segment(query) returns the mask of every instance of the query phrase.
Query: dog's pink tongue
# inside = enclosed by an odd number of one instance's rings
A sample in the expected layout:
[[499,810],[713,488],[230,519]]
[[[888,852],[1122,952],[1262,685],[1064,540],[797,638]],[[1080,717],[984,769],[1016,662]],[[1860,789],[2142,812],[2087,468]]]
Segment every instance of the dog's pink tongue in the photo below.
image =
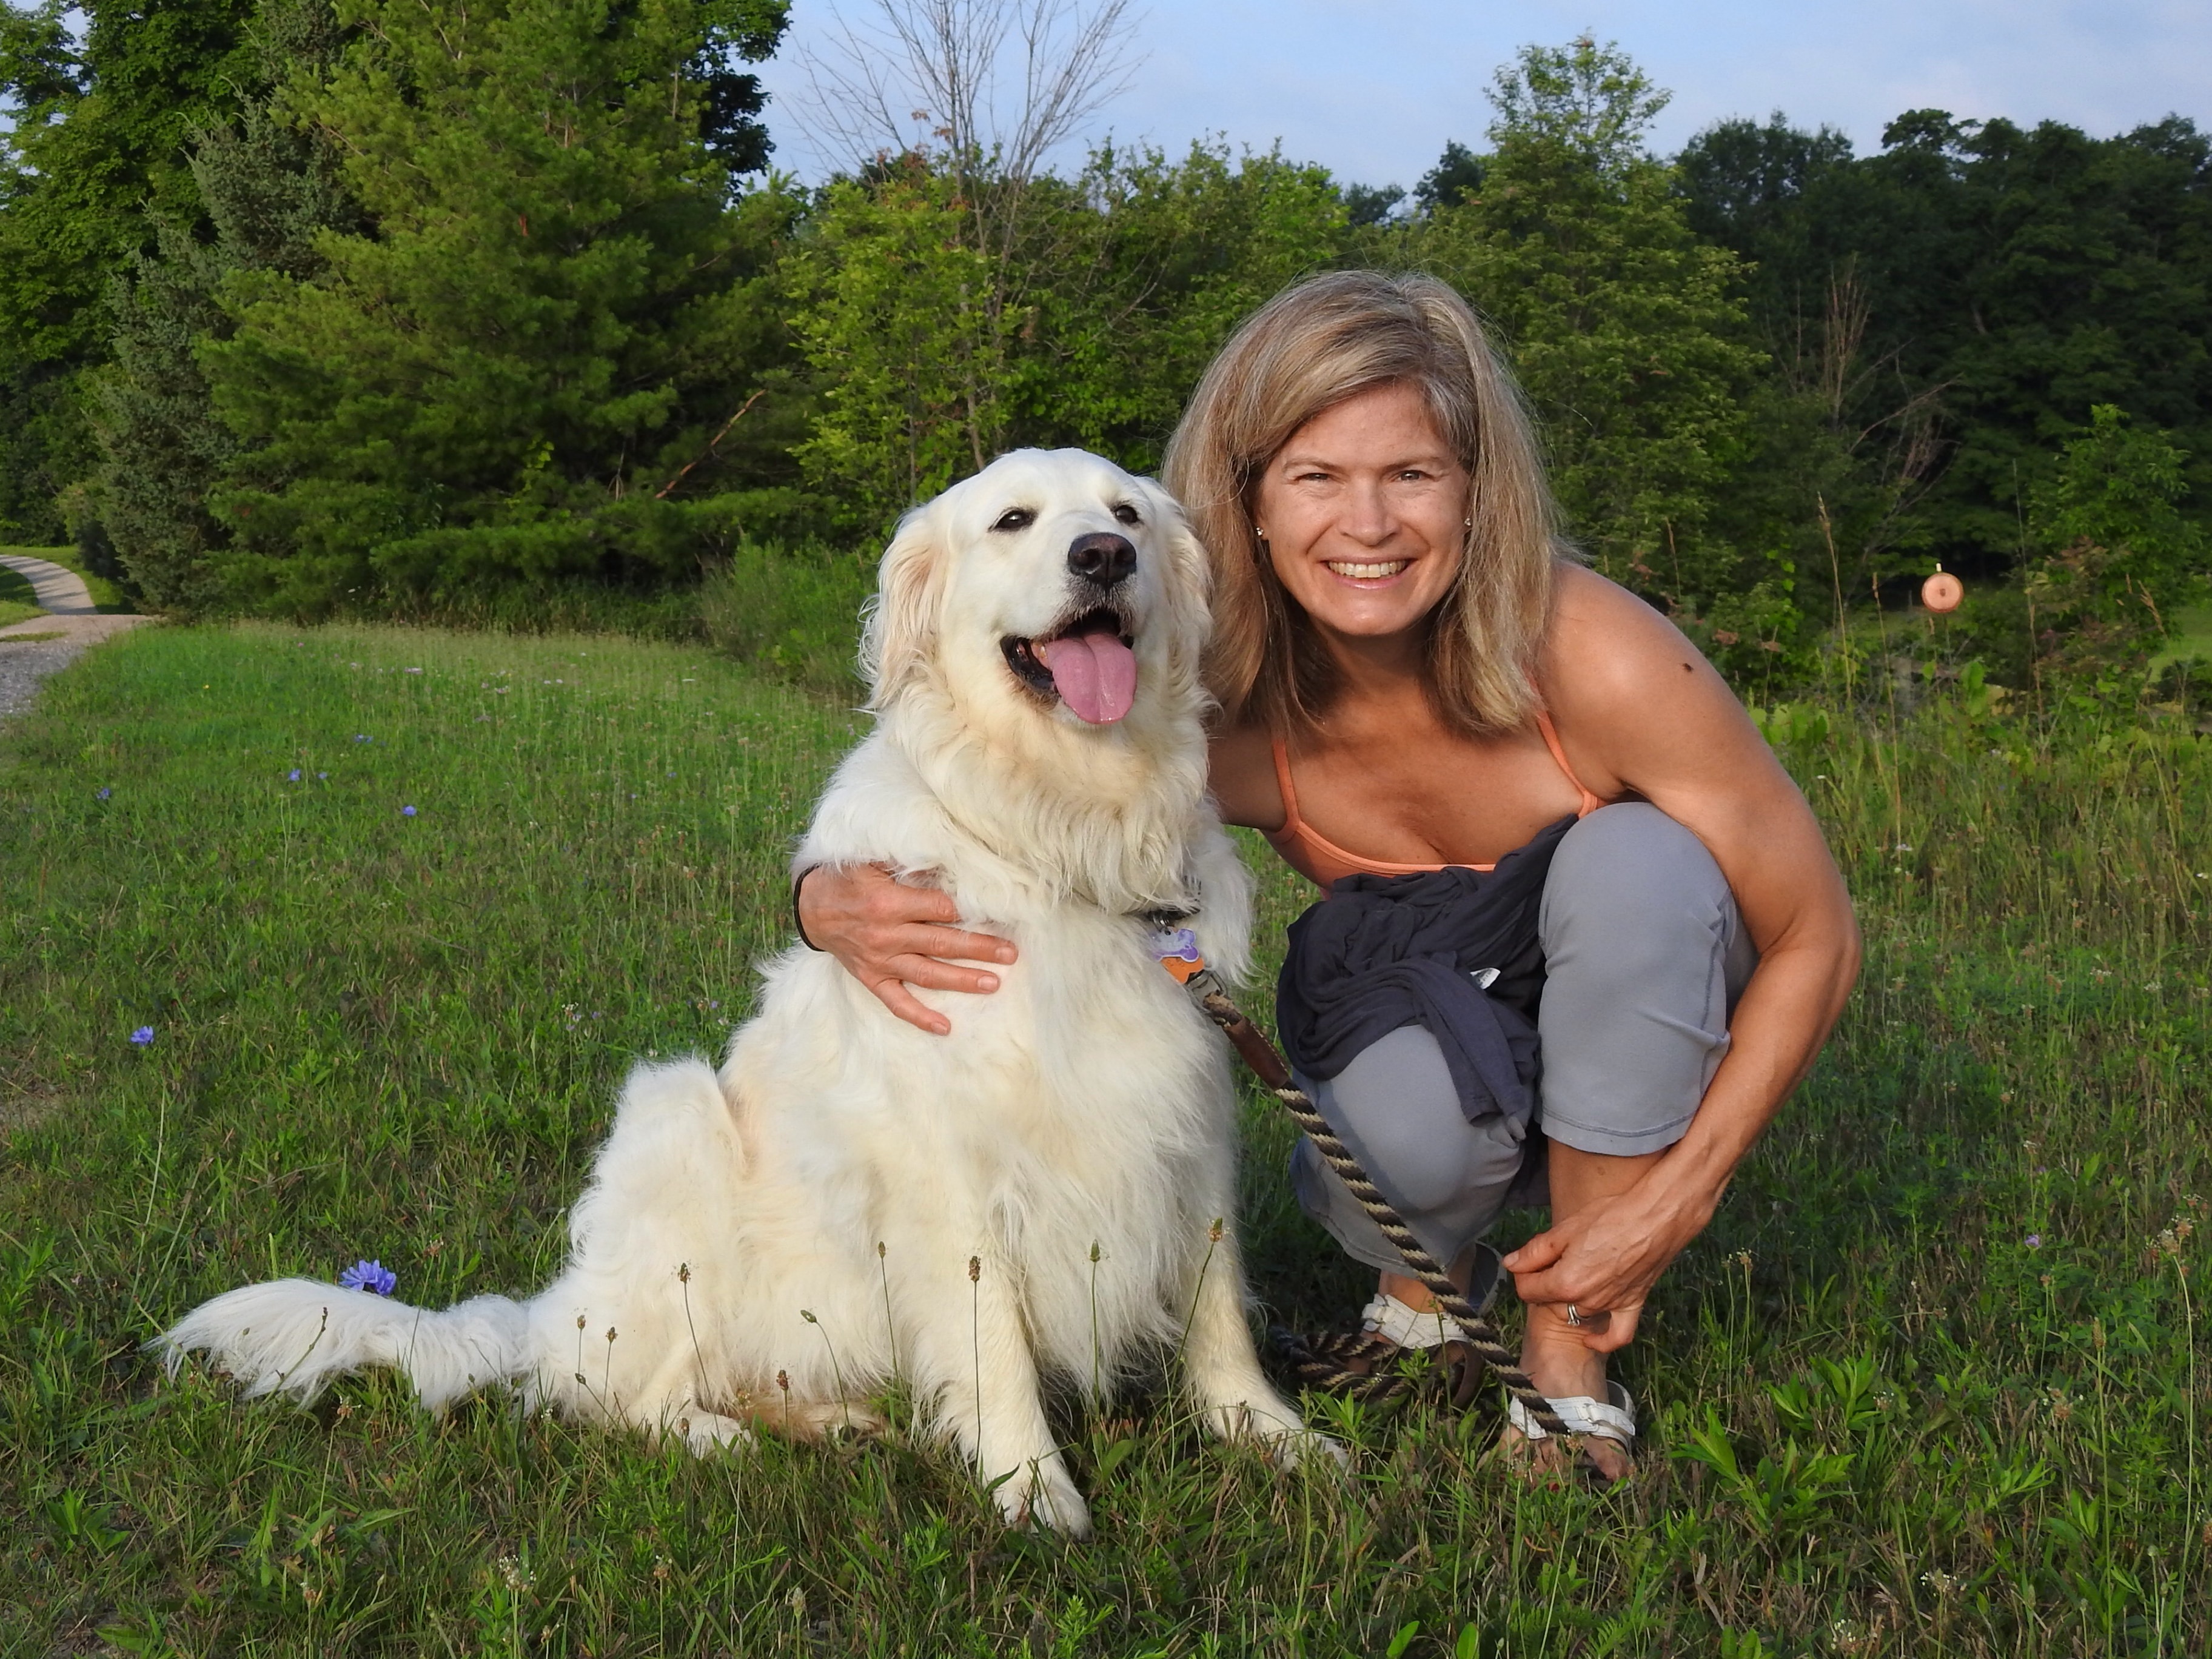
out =
[[1094,725],[1117,722],[1128,713],[1133,700],[1138,670],[1133,651],[1113,632],[1102,630],[1037,643],[1034,652],[1052,674],[1057,694],[1081,720]]

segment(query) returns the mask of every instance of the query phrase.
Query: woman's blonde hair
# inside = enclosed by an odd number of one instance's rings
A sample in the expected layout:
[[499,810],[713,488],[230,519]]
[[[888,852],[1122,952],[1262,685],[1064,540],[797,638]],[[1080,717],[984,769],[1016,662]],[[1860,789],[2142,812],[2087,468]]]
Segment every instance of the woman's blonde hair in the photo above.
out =
[[1437,714],[1453,729],[1472,736],[1523,727],[1540,706],[1532,676],[1551,606],[1554,561],[1565,555],[1529,419],[1509,373],[1497,358],[1473,309],[1448,285],[1427,276],[1347,270],[1310,278],[1278,295],[1243,325],[1209,367],[1166,450],[1163,480],[1183,504],[1212,562],[1215,630],[1207,682],[1232,725],[1257,716],[1275,730],[1309,726],[1324,714],[1335,690],[1334,666],[1304,611],[1283,589],[1254,524],[1253,494],[1263,471],[1297,429],[1328,408],[1376,386],[1403,383],[1420,392],[1437,429],[1470,477],[1469,510],[1457,580],[1431,617],[1426,683]]

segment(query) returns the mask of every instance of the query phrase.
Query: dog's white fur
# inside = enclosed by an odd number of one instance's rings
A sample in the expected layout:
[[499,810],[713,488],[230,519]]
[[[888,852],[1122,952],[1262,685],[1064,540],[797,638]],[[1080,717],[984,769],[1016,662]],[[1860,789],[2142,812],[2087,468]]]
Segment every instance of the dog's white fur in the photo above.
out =
[[[943,1039],[898,1022],[830,957],[794,948],[769,965],[758,1014],[738,1032],[719,1074],[697,1060],[635,1069],[571,1224],[572,1256],[560,1277],[526,1304],[487,1296],[434,1313],[299,1279],[246,1287],[203,1304],[157,1340],[171,1359],[203,1349],[248,1389],[312,1397],[333,1376],[373,1364],[400,1367],[433,1410],[493,1381],[580,1418],[681,1433],[696,1449],[746,1437],[749,1423],[805,1433],[874,1421],[862,1401],[902,1376],[929,1422],[970,1459],[1007,1516],[1081,1534],[1090,1521],[1046,1420],[1040,1382],[1054,1375],[1097,1397],[1142,1364],[1180,1348],[1182,1388],[1216,1433],[1257,1436],[1286,1462],[1320,1444],[1261,1375],[1246,1322],[1233,1212],[1232,1093],[1224,1046],[1147,950],[1144,911],[1200,906],[1194,926],[1207,961],[1232,980],[1246,963],[1249,883],[1206,798],[1199,656],[1207,628],[1202,551],[1159,489],[1079,451],[1012,453],[905,519],[886,555],[864,650],[879,719],[823,796],[797,861],[934,872],[969,923],[1007,934],[1020,948],[994,996],[932,998],[957,1026]],[[1078,600],[1066,556],[1073,538],[1093,530],[1126,534],[1139,554],[1127,593],[1139,668],[1135,704],[1118,725],[1091,728],[1015,678],[1000,641],[1046,634]],[[1026,529],[994,529],[1016,507],[1036,514]]]

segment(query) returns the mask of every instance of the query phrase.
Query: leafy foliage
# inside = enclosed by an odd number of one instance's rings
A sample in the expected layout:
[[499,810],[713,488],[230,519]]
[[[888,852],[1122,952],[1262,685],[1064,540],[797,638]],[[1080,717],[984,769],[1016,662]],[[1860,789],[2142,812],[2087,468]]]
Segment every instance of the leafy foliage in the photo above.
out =
[[240,271],[224,289],[235,332],[204,352],[216,405],[246,450],[213,505],[235,540],[222,568],[233,589],[256,605],[312,612],[359,588],[433,593],[503,580],[669,573],[690,560],[690,516],[658,492],[734,404],[730,372],[757,349],[765,320],[744,274],[789,215],[789,198],[772,189],[723,210],[728,174],[704,149],[697,88],[683,79],[720,25],[687,0],[654,0],[613,12],[595,0],[519,0],[512,5],[402,5],[368,0],[347,14],[360,31],[328,76],[297,76],[286,88],[287,112],[334,137],[344,184],[374,232],[321,235],[318,272]]
[[1576,534],[1606,574],[1695,612],[1705,597],[1739,587],[1740,550],[1705,541],[1701,533],[1742,441],[1743,399],[1760,366],[1747,342],[1735,260],[1692,234],[1669,168],[1647,153],[1644,137],[1666,100],[1618,49],[1584,40],[1562,49],[1526,48],[1492,93],[1498,113],[1479,194],[1437,213],[1419,246],[1499,324],[1549,441],[1554,485]]
[[[0,422],[0,532],[58,540],[58,493],[89,473],[94,454],[82,374],[106,356],[107,283],[131,255],[153,242],[148,213],[192,226],[201,218],[194,181],[184,159],[191,131],[227,119],[236,111],[239,88],[254,80],[254,53],[246,39],[252,0],[91,0],[79,9],[51,0],[32,13],[0,5],[0,95],[13,103],[11,126],[0,132],[0,403],[12,416]],[[69,22],[72,11],[82,14],[81,43]]]
[[[21,113],[0,143],[0,529],[79,546],[164,608],[461,615],[517,584],[688,582],[744,541],[872,543],[901,509],[1008,445],[1077,443],[1150,470],[1203,365],[1243,314],[1302,274],[1351,263],[1431,270],[1491,316],[1542,421],[1571,530],[1605,571],[1665,606],[1741,685],[1784,696],[1814,672],[1817,635],[1844,611],[1905,602],[1937,561],[1969,578],[1969,603],[1951,624],[2009,684],[2053,671],[2118,692],[2126,674],[2074,672],[2058,635],[2100,663],[2139,662],[2152,636],[2111,611],[2108,591],[2144,582],[2144,546],[2212,512],[2212,147],[2179,117],[2114,138],[1911,110],[1863,157],[1836,131],[1724,120],[1666,161],[1647,143],[1665,95],[1613,45],[1528,46],[1497,77],[1485,149],[1452,141],[1413,189],[1345,184],[1281,155],[1205,143],[1178,156],[1103,143],[1061,174],[1042,159],[1116,84],[1121,12],[1053,10],[1021,120],[999,131],[959,65],[1011,13],[970,39],[957,5],[894,39],[851,35],[850,93],[920,73],[933,114],[908,126],[878,97],[890,147],[816,192],[772,175],[757,63],[779,44],[786,0],[425,0],[155,1],[150,8],[0,14],[0,88]],[[2172,439],[2181,489],[2110,505],[2154,518],[2054,542],[2039,519],[2069,444],[2106,405]]]
[[2027,592],[2042,622],[2039,640],[2048,669],[2063,678],[2092,680],[2142,669],[2168,634],[2168,617],[2203,596],[2211,571],[2203,530],[2182,516],[2176,503],[2186,492],[2183,454],[2160,433],[2135,427],[2112,405],[2094,406],[2089,430],[2066,443],[2057,471],[2034,502],[2033,527],[2049,555],[2027,575]]

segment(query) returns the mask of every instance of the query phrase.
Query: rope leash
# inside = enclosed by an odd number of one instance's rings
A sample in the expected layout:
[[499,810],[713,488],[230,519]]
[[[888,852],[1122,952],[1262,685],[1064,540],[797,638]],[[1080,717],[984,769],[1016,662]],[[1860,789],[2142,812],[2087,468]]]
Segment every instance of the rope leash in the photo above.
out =
[[[1496,1327],[1472,1304],[1421,1245],[1303,1091],[1296,1086],[1288,1067],[1270,1041],[1229,999],[1215,975],[1201,964],[1178,976],[1201,1011],[1225,1034],[1243,1060],[1313,1142],[1325,1161],[1403,1257],[1409,1274],[1419,1279],[1445,1312],[1462,1330],[1474,1353],[1547,1434],[1577,1441],[1504,1344]],[[1352,1390],[1362,1399],[1383,1398],[1397,1391],[1393,1386]],[[1376,1377],[1362,1381],[1395,1383],[1398,1379]],[[1317,1354],[1313,1357],[1325,1363],[1333,1354]],[[1167,959],[1171,972],[1181,964]]]

